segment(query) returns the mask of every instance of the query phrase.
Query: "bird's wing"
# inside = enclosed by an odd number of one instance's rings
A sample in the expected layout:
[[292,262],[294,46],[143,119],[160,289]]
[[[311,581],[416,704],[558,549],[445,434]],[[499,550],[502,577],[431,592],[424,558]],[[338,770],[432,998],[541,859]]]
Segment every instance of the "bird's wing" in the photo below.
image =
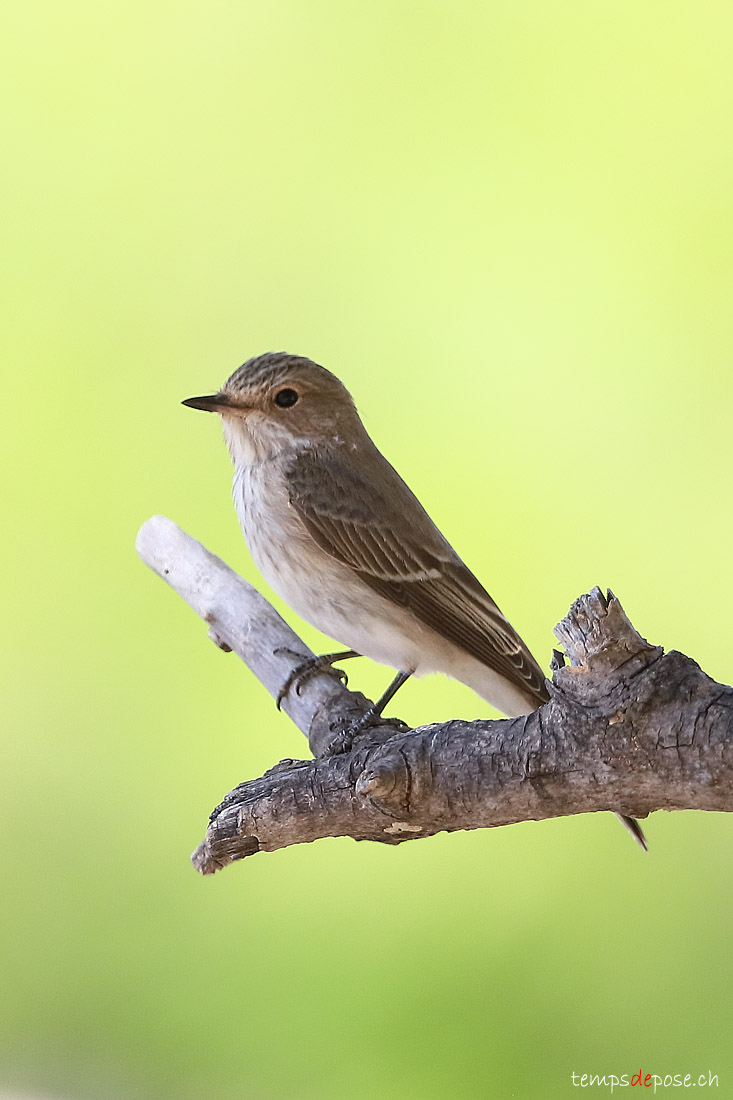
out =
[[451,548],[402,479],[381,456],[376,473],[372,462],[368,479],[351,456],[347,462],[335,451],[325,454],[304,450],[295,455],[287,474],[290,501],[311,536],[328,555],[354,570],[373,591],[410,611],[420,621],[518,687],[539,705],[547,699],[544,675],[524,643],[474,575]]

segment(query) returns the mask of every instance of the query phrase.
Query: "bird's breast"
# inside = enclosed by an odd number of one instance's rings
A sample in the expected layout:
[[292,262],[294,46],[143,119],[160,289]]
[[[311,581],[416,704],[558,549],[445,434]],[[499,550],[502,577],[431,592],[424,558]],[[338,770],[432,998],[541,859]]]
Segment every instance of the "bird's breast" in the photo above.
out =
[[340,569],[312,540],[291,504],[284,475],[277,462],[262,462],[238,469],[234,483],[234,501],[246,541],[255,564],[269,585],[298,613],[319,626],[319,602],[323,602],[323,592],[334,588],[333,572]]
[[234,502],[250,552],[257,566],[268,581],[275,587],[274,579],[281,570],[285,559],[290,559],[302,537],[299,522],[289,503],[285,479],[274,463],[264,462],[238,468],[234,482]]
[[430,645],[436,640],[405,610],[375,594],[355,572],[323,551],[308,532],[290,503],[286,480],[276,463],[264,462],[237,469],[234,483],[234,500],[244,534],[255,564],[267,582],[298,615],[346,647],[396,668],[421,672],[444,667],[444,659],[431,656]]

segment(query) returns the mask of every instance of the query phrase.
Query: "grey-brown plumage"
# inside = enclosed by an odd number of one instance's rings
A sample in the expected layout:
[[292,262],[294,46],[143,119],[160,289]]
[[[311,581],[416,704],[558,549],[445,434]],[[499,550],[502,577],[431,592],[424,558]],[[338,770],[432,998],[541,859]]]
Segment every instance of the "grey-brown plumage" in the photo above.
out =
[[348,391],[335,376],[307,358],[270,352],[242,364],[216,394],[183,403],[219,413],[235,468],[234,501],[254,561],[270,584],[301,617],[354,651],[400,670],[394,688],[409,675],[442,672],[463,682],[510,717],[531,712],[549,698],[543,674],[529,650],[484,588],[448,543],[413,494],[367,435]]
[[522,640],[505,619],[495,602],[450,546],[404,482],[384,459],[367,478],[353,461],[344,460],[341,449],[335,447],[327,457],[307,449],[297,453],[286,470],[289,499],[317,544],[330,556],[350,569],[373,591],[416,617],[419,621],[516,686],[535,707],[548,699],[544,675]]

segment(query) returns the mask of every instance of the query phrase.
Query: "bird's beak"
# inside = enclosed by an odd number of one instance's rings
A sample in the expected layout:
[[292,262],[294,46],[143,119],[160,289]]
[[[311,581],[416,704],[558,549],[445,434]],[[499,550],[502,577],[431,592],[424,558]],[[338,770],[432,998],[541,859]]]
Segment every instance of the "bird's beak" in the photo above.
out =
[[219,412],[226,408],[231,407],[233,403],[228,395],[220,392],[212,395],[193,397],[182,401],[183,405],[196,409],[206,411]]

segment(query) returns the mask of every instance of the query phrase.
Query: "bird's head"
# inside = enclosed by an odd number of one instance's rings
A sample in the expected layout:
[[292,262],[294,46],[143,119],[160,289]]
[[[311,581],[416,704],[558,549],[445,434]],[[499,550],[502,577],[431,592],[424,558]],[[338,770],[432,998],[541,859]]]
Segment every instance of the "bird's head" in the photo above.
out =
[[326,444],[355,439],[363,430],[351,396],[343,384],[330,372],[307,358],[280,352],[270,352],[248,360],[233,372],[216,394],[186,399],[183,405],[217,413],[221,416],[225,435],[233,461],[238,465],[271,457],[298,444]]

